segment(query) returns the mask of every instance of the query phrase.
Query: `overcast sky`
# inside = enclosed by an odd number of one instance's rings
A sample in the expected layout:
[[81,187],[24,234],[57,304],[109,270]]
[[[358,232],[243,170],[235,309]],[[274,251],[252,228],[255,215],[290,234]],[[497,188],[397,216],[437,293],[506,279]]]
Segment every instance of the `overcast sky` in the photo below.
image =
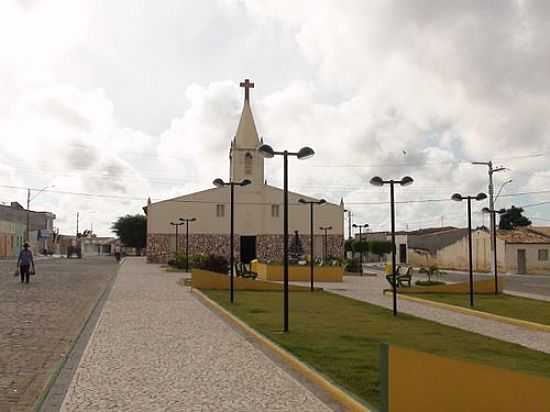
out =
[[[92,225],[99,235],[109,235],[111,222],[121,215],[139,213],[147,198],[159,200],[210,187],[214,177],[228,178],[228,147],[237,126],[244,96],[238,82],[249,77],[256,85],[250,96],[259,133],[272,147],[294,150],[308,144],[318,153],[311,160],[290,162],[290,189],[338,203],[342,197],[358,223],[369,223],[375,231],[389,227],[388,190],[367,184],[373,175],[397,179],[410,174],[416,183],[396,191],[397,201],[449,199],[453,192],[471,194],[487,190],[487,167],[470,165],[470,160],[493,161],[510,169],[495,175],[497,188],[510,177],[496,206],[531,205],[550,201],[550,1],[535,1],[389,1],[182,0],[140,1],[9,0],[0,2],[0,201],[25,203],[26,189],[56,185],[32,200],[31,209],[54,211],[61,233],[74,233],[76,212],[80,211],[82,228]],[[446,201],[397,204],[398,229],[465,224],[467,205]],[[550,206],[540,205],[526,207],[526,213],[538,224],[550,224]],[[270,184],[281,185],[281,159],[266,160],[266,176]],[[474,214],[474,225],[482,222],[480,213]],[[473,207],[477,213],[486,202]]]

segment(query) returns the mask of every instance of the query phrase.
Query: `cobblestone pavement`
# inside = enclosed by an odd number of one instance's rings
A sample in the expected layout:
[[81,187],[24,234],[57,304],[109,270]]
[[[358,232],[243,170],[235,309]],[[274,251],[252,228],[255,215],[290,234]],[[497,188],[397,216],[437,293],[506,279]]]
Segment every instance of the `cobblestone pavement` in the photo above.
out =
[[312,393],[201,303],[187,289],[175,284],[182,274],[165,272],[157,265],[147,265],[144,260],[133,259],[123,265],[71,383],[61,411],[217,411],[327,411],[331,410]]
[[0,411],[29,411],[43,392],[50,376],[71,346],[89,315],[98,298],[114,275],[118,266],[112,258],[89,258],[76,260],[56,259],[41,260],[36,262],[37,275],[31,277],[30,284],[21,285],[19,279],[12,276],[16,264],[15,260],[0,260]]
[[[402,300],[398,299],[398,311],[472,332],[521,345],[541,352],[550,353],[550,333],[529,330],[524,328],[500,322],[454,312],[419,303]],[[383,289],[389,289],[390,286],[386,280],[382,272],[374,276],[344,276],[344,283],[318,283],[318,286],[323,288],[327,291],[388,308],[393,308],[392,295],[382,295]],[[298,284],[307,284],[303,282],[292,282]]]

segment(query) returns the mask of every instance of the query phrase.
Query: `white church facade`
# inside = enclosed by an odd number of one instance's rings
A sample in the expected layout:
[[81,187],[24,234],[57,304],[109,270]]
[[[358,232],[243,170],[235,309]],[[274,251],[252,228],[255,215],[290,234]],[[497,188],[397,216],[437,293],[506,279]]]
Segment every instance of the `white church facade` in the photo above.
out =
[[[266,184],[264,173],[264,159],[256,150],[261,142],[257,132],[250,105],[249,88],[254,86],[247,80],[240,85],[245,88],[245,97],[241,116],[236,134],[230,145],[230,180],[237,183],[247,178],[252,182],[249,186],[235,187],[234,242],[236,260],[247,262],[254,258],[267,259],[283,259],[283,190]],[[147,216],[147,256],[149,262],[164,262],[173,257],[176,249],[176,237],[174,227],[170,222],[178,222],[180,218],[197,218],[189,226],[189,254],[214,254],[229,257],[230,223],[230,188],[225,185],[153,203],[149,201],[145,209]],[[342,256],[344,243],[344,204],[327,203],[315,207],[314,248],[316,258],[322,256],[326,240],[328,256]],[[310,196],[289,192],[289,241],[293,240],[294,232],[298,231],[306,255],[310,255],[310,206],[299,203],[299,199],[318,200]],[[181,225],[177,246],[180,253],[186,249],[185,225]],[[327,236],[320,230],[320,226],[332,226]]]

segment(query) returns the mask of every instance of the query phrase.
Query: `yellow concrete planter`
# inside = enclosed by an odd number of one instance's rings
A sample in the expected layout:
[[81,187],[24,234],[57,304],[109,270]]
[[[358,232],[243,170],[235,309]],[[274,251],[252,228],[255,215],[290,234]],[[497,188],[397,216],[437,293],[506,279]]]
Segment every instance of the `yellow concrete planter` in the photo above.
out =
[[[230,276],[199,269],[192,269],[191,287],[197,289],[209,289],[228,290],[230,286]],[[282,284],[268,281],[247,279],[239,277],[234,277],[234,288],[237,290],[263,290],[265,291],[282,290]],[[293,285],[289,285],[289,291],[309,291],[309,288]]]
[[[270,265],[262,263],[254,259],[251,263],[251,270],[258,274],[258,279],[269,281],[283,281],[283,265]],[[314,271],[314,282],[342,282],[343,278],[344,270],[342,266],[315,266]],[[289,281],[310,281],[310,269],[309,265],[302,266],[294,265],[289,266]]]
[[[396,412],[403,411],[469,411],[474,412],[497,411],[547,411],[550,404],[550,379],[543,377],[430,354],[391,345],[383,345],[380,358],[381,362],[381,390],[383,398],[382,411]],[[488,391],[488,382],[492,388]]]

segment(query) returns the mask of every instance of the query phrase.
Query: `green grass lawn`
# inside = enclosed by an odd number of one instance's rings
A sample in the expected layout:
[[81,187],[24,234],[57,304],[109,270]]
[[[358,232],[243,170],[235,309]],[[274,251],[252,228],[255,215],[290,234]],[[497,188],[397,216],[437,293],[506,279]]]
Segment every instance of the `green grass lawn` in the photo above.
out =
[[[550,355],[526,349],[520,346],[500,341],[403,314],[394,319],[391,310],[325,292],[295,292],[290,294],[289,334],[282,334],[282,292],[270,292],[236,291],[235,304],[229,304],[227,291],[205,290],[204,293],[263,334],[347,390],[376,407],[380,407],[379,357],[379,345],[384,342],[457,359],[462,359],[546,376],[550,378]],[[412,370],[411,379],[415,378]]]
[[[529,321],[543,324],[550,325],[550,302],[546,302],[532,299],[503,294],[497,296],[493,295],[480,295],[474,297],[474,305],[473,309],[498,315]],[[424,299],[470,308],[469,301],[469,295],[447,294],[419,294],[414,296]]]

